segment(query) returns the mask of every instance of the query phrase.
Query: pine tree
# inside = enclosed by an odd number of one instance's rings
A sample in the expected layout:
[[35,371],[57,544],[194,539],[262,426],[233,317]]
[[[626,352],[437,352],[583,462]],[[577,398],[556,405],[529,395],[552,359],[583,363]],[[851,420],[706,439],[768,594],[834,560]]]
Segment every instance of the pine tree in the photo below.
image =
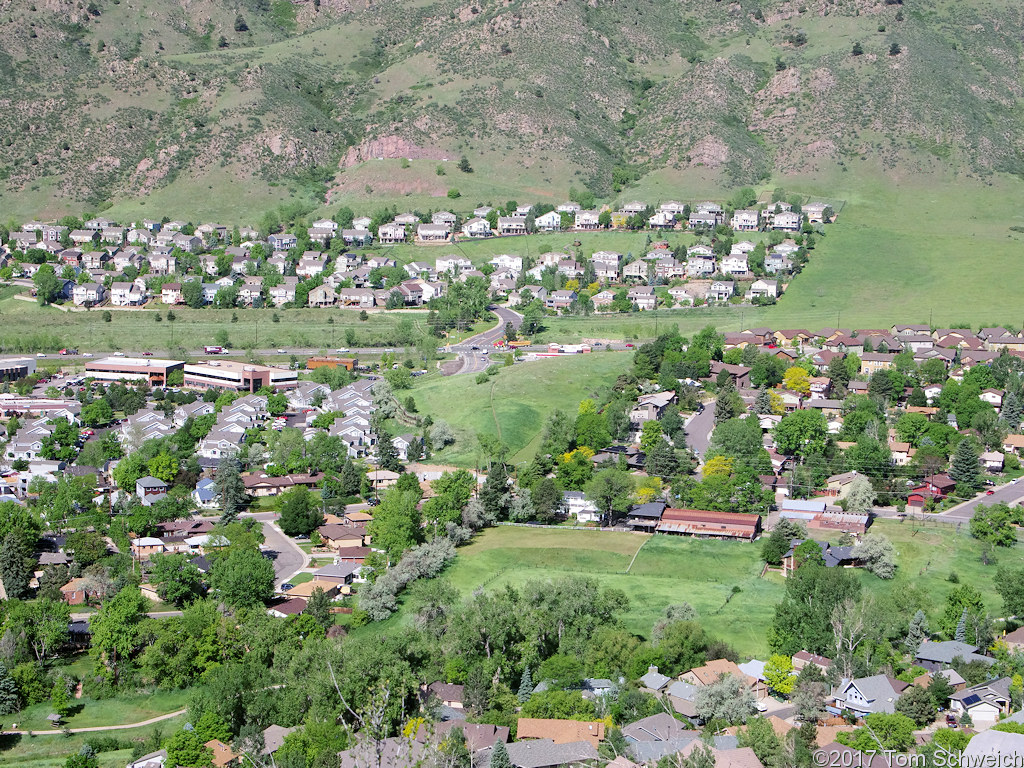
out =
[[771,413],[772,411],[770,395],[767,388],[762,387],[759,390],[754,403],[754,412],[762,415]]
[[1024,403],[1016,392],[1011,390],[1007,394],[1003,401],[1000,413],[1001,418],[1014,430],[1018,429],[1024,417]]
[[507,469],[502,461],[498,461],[493,464],[479,494],[479,498],[488,514],[493,519],[506,519],[511,493],[508,481]]
[[19,711],[20,705],[17,684],[8,672],[6,666],[0,661],[0,715],[9,714]]
[[376,433],[377,441],[376,452],[378,465],[382,469],[397,472],[402,472],[404,468],[401,463],[397,450],[394,446],[391,435],[386,432],[383,428],[379,428]]
[[13,533],[9,533],[3,540],[2,546],[0,546],[0,580],[3,584],[8,599],[20,599],[27,595],[29,587],[30,574],[26,564],[26,553],[20,539]]
[[736,402],[739,398],[731,379],[724,383],[719,389],[715,405],[714,420],[716,425],[734,417],[737,412],[737,407]]
[[950,476],[957,484],[957,491],[971,496],[981,488],[980,474],[979,454],[970,439],[964,438],[957,446],[953,456],[949,472]]
[[912,619],[909,626],[907,635],[904,641],[904,645],[912,655],[915,655],[928,635],[927,617],[922,610],[918,610]]
[[356,495],[360,492],[361,480],[360,473],[350,458],[347,458],[340,471],[338,481],[340,493],[345,496],[351,496]]
[[517,697],[520,703],[525,703],[529,699],[534,687],[531,671],[529,665],[526,665],[523,671]]
[[490,768],[513,768],[505,743],[500,740],[496,742],[492,751],[489,764]]
[[967,609],[964,608],[955,630],[954,639],[958,642],[966,642],[966,626],[968,614]]
[[240,462],[233,456],[226,456],[219,461],[214,481],[222,510],[221,522],[226,523],[234,521],[247,502],[247,496],[243,480],[240,475]]

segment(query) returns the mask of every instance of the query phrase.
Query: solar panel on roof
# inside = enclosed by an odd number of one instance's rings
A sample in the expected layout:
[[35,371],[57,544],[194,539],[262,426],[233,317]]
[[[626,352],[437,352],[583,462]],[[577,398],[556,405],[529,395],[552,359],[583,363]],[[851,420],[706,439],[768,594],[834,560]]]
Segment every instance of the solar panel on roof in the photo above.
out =
[[962,705],[966,708],[974,705],[981,702],[981,697],[976,694],[972,694],[962,700]]

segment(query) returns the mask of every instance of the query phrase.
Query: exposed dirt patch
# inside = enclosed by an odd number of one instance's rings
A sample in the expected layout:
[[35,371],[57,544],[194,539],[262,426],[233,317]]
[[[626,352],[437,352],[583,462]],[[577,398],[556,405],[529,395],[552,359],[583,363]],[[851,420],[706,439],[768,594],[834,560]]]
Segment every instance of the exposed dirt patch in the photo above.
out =
[[368,139],[356,146],[349,148],[339,165],[344,168],[350,167],[374,158],[397,159],[401,158],[416,159],[434,159],[439,160],[447,157],[447,153],[437,148],[420,146],[402,137],[395,135],[390,135],[372,139]]

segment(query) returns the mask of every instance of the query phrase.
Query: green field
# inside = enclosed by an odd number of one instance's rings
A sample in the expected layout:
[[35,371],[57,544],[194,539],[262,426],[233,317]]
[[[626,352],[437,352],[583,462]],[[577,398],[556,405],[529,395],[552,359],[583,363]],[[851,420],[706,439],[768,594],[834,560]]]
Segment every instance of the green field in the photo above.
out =
[[[445,575],[466,597],[483,585],[487,590],[565,575],[584,575],[598,579],[602,585],[622,590],[629,599],[629,609],[623,618],[629,630],[647,636],[667,605],[686,601],[695,607],[707,630],[733,644],[744,655],[755,655],[765,652],[763,632],[771,618],[773,606],[781,597],[783,588],[780,577],[760,578],[759,546],[742,543],[623,533],[511,527],[504,526],[482,532],[472,544],[460,550],[456,562]],[[640,545],[644,544],[628,574],[626,570]],[[734,586],[741,590],[731,596]]]
[[[72,713],[62,723],[70,728],[79,728],[139,722],[185,708],[188,695],[187,691],[161,691],[153,693],[99,700],[94,700],[84,697],[74,702]],[[49,731],[54,729],[45,718],[53,710],[48,701],[27,708],[5,719],[5,723],[17,722],[19,730]]]
[[483,384],[477,384],[473,375],[446,377],[430,376],[419,380],[409,392],[414,397],[419,412],[449,422],[457,434],[456,444],[434,455],[434,460],[473,468],[481,459],[476,436],[479,432],[498,436],[509,449],[509,460],[516,465],[531,460],[541,440],[546,418],[555,408],[575,413],[580,400],[594,396],[631,365],[632,355],[626,352],[596,352],[588,355],[569,356],[519,364],[501,371]]
[[[283,310],[259,309],[215,310],[172,307],[176,318],[173,322],[166,320],[167,308],[158,304],[151,310],[111,311],[111,322],[104,322],[102,310],[67,312],[11,298],[0,300],[0,351],[35,351],[35,347],[22,350],[19,345],[31,345],[31,338],[52,338],[55,344],[80,347],[84,351],[149,351],[176,357],[207,344],[215,344],[217,331],[226,330],[234,349],[293,347],[329,350],[343,346],[400,346],[399,326],[403,322],[414,331],[423,329],[424,314],[372,312],[364,322],[355,310],[305,309]],[[356,334],[351,344],[347,336],[349,329]],[[162,323],[155,320],[156,314],[162,315]]]
[[[112,736],[123,742],[144,742],[156,731],[166,737],[184,724],[186,716],[182,715],[153,725],[134,729],[97,733],[75,734],[68,736],[57,734],[0,737],[0,761],[6,766],[16,766],[20,768],[59,768],[64,765],[67,756],[78,752],[88,740]],[[131,759],[130,748],[107,752],[101,752],[97,755],[100,768],[123,768]],[[5,718],[4,725],[9,726],[10,718]]]
[[[466,597],[482,587],[488,590],[576,573],[598,579],[603,586],[621,589],[630,600],[624,621],[629,630],[646,636],[667,605],[687,601],[696,608],[702,623],[715,635],[731,643],[742,655],[764,657],[768,650],[764,637],[775,607],[784,594],[784,581],[775,573],[761,579],[760,544],[623,533],[501,526],[484,531],[469,545],[459,550],[459,556],[444,576]],[[871,531],[889,536],[898,551],[899,572],[892,581],[883,581],[864,571],[858,572],[866,590],[877,595],[914,586],[926,597],[927,611],[933,622],[942,614],[946,595],[957,586],[947,579],[955,570],[961,582],[978,587],[992,616],[1002,615],[1002,604],[991,582],[996,567],[981,564],[982,544],[948,525],[931,522],[926,526],[882,520],[875,523]],[[998,555],[1007,562],[1021,557],[1020,547]],[[626,570],[640,545],[644,544],[627,574]]]

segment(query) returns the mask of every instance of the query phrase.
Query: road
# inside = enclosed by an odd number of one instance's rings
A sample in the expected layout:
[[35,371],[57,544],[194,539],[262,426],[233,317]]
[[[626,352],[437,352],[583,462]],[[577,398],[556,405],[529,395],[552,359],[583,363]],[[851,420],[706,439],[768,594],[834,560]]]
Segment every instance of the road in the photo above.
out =
[[969,501],[965,502],[939,513],[928,515],[928,519],[939,519],[951,523],[969,523],[979,505],[990,505],[1000,502],[1011,504],[1024,498],[1024,484],[1017,479],[1003,485],[996,487],[991,495],[983,494]]
[[493,305],[489,307],[497,316],[499,321],[493,328],[466,339],[458,344],[450,345],[449,349],[458,354],[463,364],[457,375],[462,374],[475,374],[484,371],[492,364],[485,351],[493,349],[494,343],[504,336],[506,324],[511,323],[517,330],[523,322],[523,316],[506,307]]
[[703,410],[695,414],[687,424],[685,429],[688,447],[702,459],[709,446],[711,435],[714,429],[714,401],[704,403]]
[[282,531],[275,522],[278,516],[276,513],[265,512],[243,515],[261,521],[265,539],[265,551],[271,554],[275,573],[275,589],[279,589],[281,584],[287,581],[300,571],[308,566],[311,558],[287,536]]

